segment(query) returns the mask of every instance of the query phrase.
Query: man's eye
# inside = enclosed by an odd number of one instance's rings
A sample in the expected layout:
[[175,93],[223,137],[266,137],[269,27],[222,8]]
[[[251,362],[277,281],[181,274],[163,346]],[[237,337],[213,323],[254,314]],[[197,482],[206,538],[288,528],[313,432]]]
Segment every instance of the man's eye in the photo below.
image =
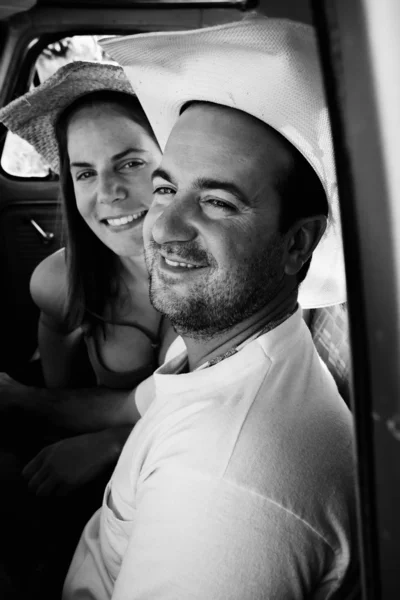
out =
[[121,168],[124,169],[132,169],[142,165],[143,163],[142,161],[136,160],[131,160],[123,164]]
[[153,192],[153,195],[171,195],[175,193],[173,189],[168,187],[162,186],[155,188]]
[[210,199],[206,201],[206,204],[215,208],[226,210],[235,210],[235,206],[227,202],[217,199]]

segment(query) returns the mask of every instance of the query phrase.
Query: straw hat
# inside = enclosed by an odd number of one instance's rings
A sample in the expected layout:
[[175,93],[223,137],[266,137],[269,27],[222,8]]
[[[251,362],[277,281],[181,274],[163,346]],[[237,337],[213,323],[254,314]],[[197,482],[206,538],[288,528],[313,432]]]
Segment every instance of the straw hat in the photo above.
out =
[[132,88],[121,67],[111,64],[77,61],[68,64],[62,67],[42,84],[31,91],[13,101],[0,110],[0,120],[7,128],[27,141],[41,154],[55,172],[59,172],[59,161],[58,150],[54,127],[55,123],[62,112],[76,99],[94,91],[107,90],[117,91],[135,95]]
[[309,273],[301,286],[299,299],[303,307],[322,307],[346,301],[344,266],[337,189],[330,125],[323,87],[314,31],[310,26],[283,19],[270,19],[257,14],[242,21],[196,30],[172,32],[160,32],[102,39],[99,44],[122,66],[138,97],[163,150],[184,103],[195,100],[211,102],[239,109],[267,123],[278,131],[299,150],[312,166],[322,182],[329,201],[330,213],[328,228],[314,254]]

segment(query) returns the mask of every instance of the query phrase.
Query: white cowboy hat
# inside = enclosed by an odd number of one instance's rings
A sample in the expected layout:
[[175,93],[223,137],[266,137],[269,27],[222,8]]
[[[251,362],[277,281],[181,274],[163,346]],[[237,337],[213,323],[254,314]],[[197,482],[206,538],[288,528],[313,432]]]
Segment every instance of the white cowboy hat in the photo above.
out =
[[248,113],[272,126],[296,147],[309,162],[319,176],[328,197],[330,212],[328,228],[314,253],[309,273],[300,288],[299,300],[303,308],[320,307],[341,303],[346,300],[345,280],[339,209],[331,133],[314,33],[310,26],[286,20],[272,19],[258,15],[254,15],[242,21],[196,30],[173,32],[160,32],[102,39],[99,44],[123,67],[139,99],[162,149],[163,149],[184,104],[194,100],[211,102],[235,108]]
[[77,99],[91,92],[108,90],[122,92],[136,96],[123,70],[120,66],[104,63],[77,61],[63,66],[39,86],[11,102],[0,110],[0,121],[11,131],[27,141],[43,156],[54,172],[59,172],[59,161],[58,148],[54,126],[58,118],[65,109]]

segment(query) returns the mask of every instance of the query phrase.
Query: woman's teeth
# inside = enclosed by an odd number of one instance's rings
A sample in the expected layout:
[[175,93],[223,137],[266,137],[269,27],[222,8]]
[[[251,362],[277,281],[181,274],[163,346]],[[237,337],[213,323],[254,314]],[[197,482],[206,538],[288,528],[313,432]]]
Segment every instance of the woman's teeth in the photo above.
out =
[[165,257],[165,261],[169,266],[178,267],[184,267],[189,269],[198,268],[197,266],[189,263],[184,263],[172,261],[166,258]]
[[114,227],[119,226],[125,225],[131,222],[140,218],[145,215],[147,211],[145,210],[131,215],[127,215],[119,218],[115,218],[105,219],[106,224]]

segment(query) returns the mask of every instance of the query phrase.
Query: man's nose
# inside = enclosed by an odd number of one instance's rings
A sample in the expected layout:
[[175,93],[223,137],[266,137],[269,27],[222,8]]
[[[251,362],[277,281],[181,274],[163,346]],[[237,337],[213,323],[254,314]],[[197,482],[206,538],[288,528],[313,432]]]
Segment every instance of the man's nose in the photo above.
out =
[[120,181],[117,175],[112,173],[107,173],[98,175],[97,200],[100,204],[110,205],[126,198],[127,191]]
[[185,242],[193,240],[197,236],[197,232],[194,223],[196,208],[191,200],[187,198],[180,198],[175,197],[173,201],[165,207],[159,215],[152,228],[152,234],[154,241],[160,245],[171,242]]

